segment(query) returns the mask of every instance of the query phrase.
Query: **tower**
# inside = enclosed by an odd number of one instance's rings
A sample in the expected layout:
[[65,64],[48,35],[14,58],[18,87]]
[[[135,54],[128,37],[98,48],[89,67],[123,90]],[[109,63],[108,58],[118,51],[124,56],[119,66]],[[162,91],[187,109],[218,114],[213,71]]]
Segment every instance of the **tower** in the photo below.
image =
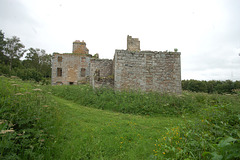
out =
[[73,53],[78,54],[89,54],[89,51],[87,47],[86,48],[86,43],[84,41],[80,42],[81,41],[77,40],[73,42]]
[[127,38],[127,50],[130,51],[135,51],[139,52],[140,50],[140,42],[138,38],[131,38],[133,37],[128,35]]

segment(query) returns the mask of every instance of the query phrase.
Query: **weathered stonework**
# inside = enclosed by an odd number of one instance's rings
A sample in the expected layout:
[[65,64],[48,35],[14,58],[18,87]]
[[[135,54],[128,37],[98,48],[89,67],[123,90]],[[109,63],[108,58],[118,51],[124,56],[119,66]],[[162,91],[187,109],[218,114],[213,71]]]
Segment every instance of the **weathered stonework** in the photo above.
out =
[[106,85],[104,86],[109,85],[111,87],[113,87],[113,71],[112,69],[113,61],[108,59],[93,59],[91,60],[90,69],[90,81],[93,86],[93,84],[99,86]]
[[146,51],[140,51],[140,41],[136,38],[129,36],[127,38],[127,50],[115,50],[114,60],[102,59],[98,59],[98,56],[93,57],[88,54],[88,50],[85,42],[75,41],[73,44],[73,54],[53,54],[52,65],[52,85],[57,85],[62,84],[67,85],[72,84],[89,83],[95,87],[105,85],[111,86],[118,90],[137,90],[148,91],[167,92],[180,94],[182,92],[181,85],[181,67],[180,52],[168,52]]
[[90,70],[91,71],[90,74],[91,78],[93,76],[96,70],[99,70],[100,72],[100,77],[107,77],[111,75],[112,75],[112,69],[113,61],[108,59],[91,59]]
[[156,52],[150,51],[132,52],[124,50],[116,50],[114,58],[114,88],[119,90],[126,89],[138,90],[149,91],[169,92],[176,93],[181,93],[181,75],[180,52]]
[[86,44],[84,41],[80,42],[81,41],[77,40],[73,42],[73,53],[78,54],[89,54],[89,50],[87,49]]
[[132,37],[128,35],[127,38],[127,50],[130,51],[135,52],[135,51],[139,52],[140,50],[140,42],[138,38],[132,38]]
[[[65,84],[63,85],[73,84],[77,84],[83,81],[86,81],[86,78],[89,77],[90,73],[90,60],[91,58],[87,56],[84,56],[76,54],[61,54],[55,53],[53,54],[52,63],[52,85],[58,85]],[[62,70],[62,74],[60,75],[58,75],[58,68]],[[59,60],[60,56],[62,60],[60,62]],[[85,72],[84,74],[83,76],[83,72]]]

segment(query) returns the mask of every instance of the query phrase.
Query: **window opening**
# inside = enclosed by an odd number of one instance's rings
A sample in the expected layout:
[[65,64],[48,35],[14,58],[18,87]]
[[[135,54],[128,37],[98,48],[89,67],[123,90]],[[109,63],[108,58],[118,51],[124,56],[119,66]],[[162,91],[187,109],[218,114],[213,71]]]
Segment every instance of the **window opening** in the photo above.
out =
[[60,56],[58,56],[58,62],[62,62],[62,57]]
[[62,77],[62,68],[57,68],[57,75],[58,77]]
[[81,77],[85,77],[86,73],[86,69],[85,68],[81,68]]

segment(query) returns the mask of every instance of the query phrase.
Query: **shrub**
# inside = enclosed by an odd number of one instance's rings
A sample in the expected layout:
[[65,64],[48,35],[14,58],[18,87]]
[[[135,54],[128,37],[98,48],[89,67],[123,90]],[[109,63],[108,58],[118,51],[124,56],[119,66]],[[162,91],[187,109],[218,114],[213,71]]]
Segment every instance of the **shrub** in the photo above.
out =
[[54,139],[55,115],[55,110],[54,105],[51,101],[41,89],[33,89],[33,86],[27,85],[18,79],[8,79],[4,77],[0,77],[0,119],[0,129],[1,131],[0,136],[1,140],[0,151],[0,159],[49,159],[51,154],[51,150],[50,145]]

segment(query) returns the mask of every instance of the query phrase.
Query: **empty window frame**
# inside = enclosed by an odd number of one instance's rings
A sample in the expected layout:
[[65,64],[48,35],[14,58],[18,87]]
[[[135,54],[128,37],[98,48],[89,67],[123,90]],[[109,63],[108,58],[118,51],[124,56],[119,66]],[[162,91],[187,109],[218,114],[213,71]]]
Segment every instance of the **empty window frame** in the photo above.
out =
[[86,57],[81,57],[81,62],[85,62],[86,61]]
[[62,62],[62,57],[60,56],[58,56],[58,62]]
[[80,73],[81,77],[85,77],[86,73],[86,69],[85,68],[81,68],[81,75]]
[[58,77],[62,77],[62,68],[57,68],[57,75]]

